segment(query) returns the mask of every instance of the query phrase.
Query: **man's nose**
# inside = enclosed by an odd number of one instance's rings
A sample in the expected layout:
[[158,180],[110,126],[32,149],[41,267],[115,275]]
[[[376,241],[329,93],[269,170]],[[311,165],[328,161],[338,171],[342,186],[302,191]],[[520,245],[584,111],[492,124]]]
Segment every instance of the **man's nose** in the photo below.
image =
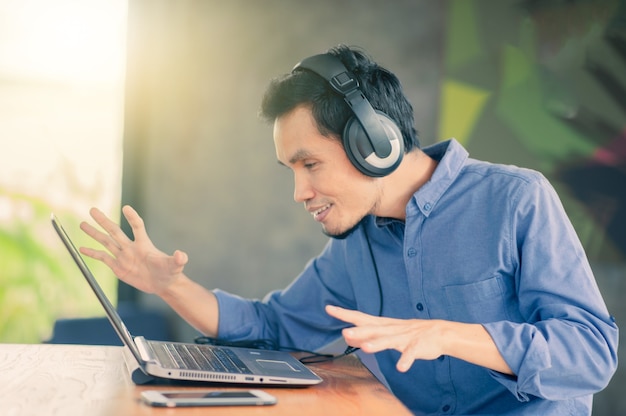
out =
[[294,202],[304,202],[313,198],[314,192],[312,187],[309,181],[302,175],[294,174]]

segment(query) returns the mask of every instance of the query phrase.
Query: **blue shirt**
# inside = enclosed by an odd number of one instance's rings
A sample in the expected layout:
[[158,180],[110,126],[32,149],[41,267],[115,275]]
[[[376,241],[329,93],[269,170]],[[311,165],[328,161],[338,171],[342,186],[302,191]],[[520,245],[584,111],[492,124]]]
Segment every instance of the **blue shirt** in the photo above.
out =
[[422,149],[439,163],[430,181],[419,189],[406,206],[406,221],[369,217],[346,240],[331,239],[319,256],[311,260],[293,283],[284,290],[272,292],[263,301],[243,299],[216,289],[220,310],[219,337],[230,339],[272,339],[284,346],[315,350],[337,339],[346,324],[326,315],[324,305],[333,304],[371,314],[404,319],[438,319],[483,324],[516,376],[509,376],[447,356],[434,360],[416,360],[408,373],[399,373],[395,367],[399,354],[395,349],[376,353],[376,360],[392,392],[415,414],[493,414],[580,415],[591,414],[592,394],[606,387],[617,366],[618,330],[603,301],[580,242],[552,186],[539,172],[473,160],[459,143],[453,140]]

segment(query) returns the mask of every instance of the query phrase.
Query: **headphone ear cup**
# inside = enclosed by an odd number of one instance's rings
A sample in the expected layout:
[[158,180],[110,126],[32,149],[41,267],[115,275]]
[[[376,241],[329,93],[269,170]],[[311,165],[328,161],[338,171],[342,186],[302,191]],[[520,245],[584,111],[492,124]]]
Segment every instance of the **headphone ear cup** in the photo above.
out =
[[342,137],[343,145],[349,160],[360,171],[367,176],[376,177],[380,177],[385,176],[392,172],[401,162],[404,152],[404,145],[401,132],[395,122],[382,112],[376,110],[377,116],[386,134],[386,139],[392,144],[392,152],[386,157],[382,158],[376,154],[369,138],[359,121],[355,117],[351,117],[345,125]]

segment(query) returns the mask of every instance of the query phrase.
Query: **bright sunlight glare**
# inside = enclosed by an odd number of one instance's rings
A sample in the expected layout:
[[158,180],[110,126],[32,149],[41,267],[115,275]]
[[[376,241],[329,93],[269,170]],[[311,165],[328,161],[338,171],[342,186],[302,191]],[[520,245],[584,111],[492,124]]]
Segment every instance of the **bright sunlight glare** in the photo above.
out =
[[0,0],[0,74],[11,74],[29,78],[39,78],[70,82],[104,82],[109,83],[121,76],[123,70],[125,33],[126,6],[124,0],[56,0],[52,1],[30,0]]
[[108,210],[118,202],[121,170],[121,141],[123,113],[123,93],[127,0],[0,0],[0,188],[43,198],[53,205],[83,211],[94,203]]

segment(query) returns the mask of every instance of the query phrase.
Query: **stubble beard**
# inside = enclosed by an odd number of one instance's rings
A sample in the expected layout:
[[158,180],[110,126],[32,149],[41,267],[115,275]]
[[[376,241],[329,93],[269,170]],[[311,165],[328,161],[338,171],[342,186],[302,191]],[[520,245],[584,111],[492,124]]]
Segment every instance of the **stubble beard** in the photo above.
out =
[[342,231],[338,231],[334,232],[330,231],[323,226],[322,227],[322,233],[329,237],[334,239],[341,240],[345,239],[352,234],[355,230],[359,228],[364,219],[370,215],[374,215],[378,206],[379,206],[379,201],[376,201],[368,212],[355,222],[353,225]]
[[341,240],[345,239],[350,235],[358,228],[365,217],[362,217],[359,221],[351,227],[346,230],[338,232],[332,232],[328,231],[325,227],[322,227],[322,233],[331,238]]

